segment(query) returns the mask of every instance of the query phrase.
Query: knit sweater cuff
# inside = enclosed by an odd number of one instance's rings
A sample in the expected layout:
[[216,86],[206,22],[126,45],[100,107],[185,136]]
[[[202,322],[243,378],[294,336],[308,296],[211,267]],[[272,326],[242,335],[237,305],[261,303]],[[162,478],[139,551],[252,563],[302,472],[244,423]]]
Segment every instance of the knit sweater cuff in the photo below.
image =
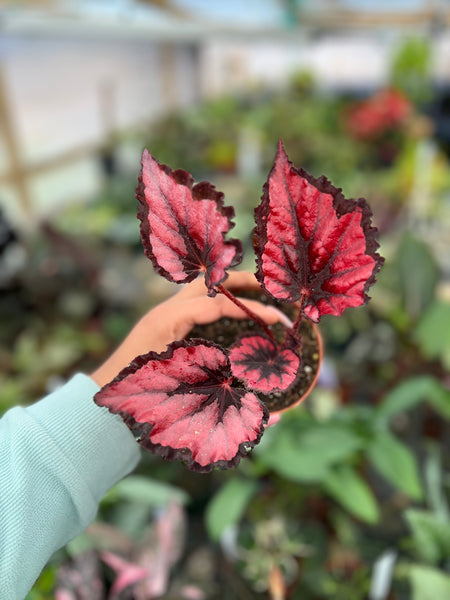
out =
[[105,493],[118,481],[132,470],[136,465],[140,457],[139,447],[133,436],[120,417],[112,414],[105,408],[97,406],[92,399],[99,388],[91,378],[82,374],[77,374],[71,380],[41,401],[27,408],[27,412],[46,430],[53,441],[61,450],[72,464],[90,491],[95,502],[99,502]]

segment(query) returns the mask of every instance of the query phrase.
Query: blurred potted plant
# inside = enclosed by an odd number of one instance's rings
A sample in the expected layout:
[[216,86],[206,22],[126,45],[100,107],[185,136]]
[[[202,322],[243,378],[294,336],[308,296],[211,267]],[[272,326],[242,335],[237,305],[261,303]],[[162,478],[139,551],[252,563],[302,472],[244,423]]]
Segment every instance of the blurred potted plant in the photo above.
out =
[[397,157],[401,147],[405,132],[405,126],[413,113],[413,105],[403,92],[394,88],[380,90],[368,98],[352,104],[346,107],[344,113],[345,129],[352,138],[371,148],[375,161],[382,166],[391,166]]

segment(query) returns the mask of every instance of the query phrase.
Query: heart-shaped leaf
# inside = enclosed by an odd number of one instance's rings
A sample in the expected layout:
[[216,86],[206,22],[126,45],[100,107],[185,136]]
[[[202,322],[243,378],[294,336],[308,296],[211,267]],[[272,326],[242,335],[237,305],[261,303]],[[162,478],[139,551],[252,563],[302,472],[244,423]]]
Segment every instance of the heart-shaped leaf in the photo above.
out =
[[272,392],[285,391],[291,387],[299,375],[300,357],[293,349],[285,347],[280,349],[269,337],[260,334],[243,336],[230,348],[229,356],[233,375],[243,381],[250,389],[267,394]]
[[323,314],[340,315],[346,308],[358,306],[367,302],[367,292],[384,260],[377,253],[376,228],[371,226],[371,210],[364,199],[355,200],[347,199],[323,176],[316,180],[304,170],[295,168],[288,158],[280,141],[273,169],[265,185],[260,205],[255,209],[256,227],[254,244],[257,257],[257,277],[266,292],[276,299],[288,302],[301,301],[304,316],[317,323]]
[[183,460],[192,471],[208,472],[217,467],[228,468],[236,465],[260,439],[269,415],[267,409],[253,393],[235,386],[227,354],[218,345],[202,340],[172,342],[162,354],[152,352],[138,357],[111,382],[101,389],[95,396],[95,402],[100,406],[106,406],[111,412],[120,414],[131,430],[139,435],[139,443],[147,450],[170,460],[177,459]]
[[167,166],[160,163],[144,150],[142,158],[142,167],[136,192],[139,203],[138,217],[141,222],[140,231],[145,253],[151,260],[157,272],[171,281],[182,283],[190,282],[203,272],[210,295],[215,295],[215,287],[227,277],[226,270],[240,262],[242,257],[242,246],[240,240],[225,241],[224,236],[234,225],[231,220],[234,216],[234,208],[223,206],[223,194],[217,191],[214,186],[207,182],[194,183],[193,177],[185,171],[179,170],[173,171]]

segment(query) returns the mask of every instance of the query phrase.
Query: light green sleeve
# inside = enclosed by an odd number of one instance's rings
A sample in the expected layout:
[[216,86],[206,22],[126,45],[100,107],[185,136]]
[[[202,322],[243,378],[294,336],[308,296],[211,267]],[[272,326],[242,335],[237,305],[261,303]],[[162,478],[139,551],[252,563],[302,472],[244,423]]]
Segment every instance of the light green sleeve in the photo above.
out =
[[98,407],[93,401],[93,396],[99,389],[92,379],[79,373],[62,387],[35,404],[25,408],[17,407],[8,411],[0,421],[0,598],[7,600],[23,600],[52,554],[85,529],[95,517],[99,502],[108,489],[135,467],[139,459],[139,447],[132,434],[117,415],[113,415],[105,408]]

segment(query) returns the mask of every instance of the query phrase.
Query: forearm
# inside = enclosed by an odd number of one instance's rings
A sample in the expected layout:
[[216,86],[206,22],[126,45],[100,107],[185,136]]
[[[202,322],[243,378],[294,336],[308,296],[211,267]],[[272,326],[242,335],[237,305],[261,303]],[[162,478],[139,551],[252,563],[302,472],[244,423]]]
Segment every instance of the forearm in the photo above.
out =
[[99,387],[91,379],[83,375],[78,375],[63,387],[30,407],[12,409],[0,421],[0,589],[8,600],[23,599],[52,554],[84,529],[94,519],[100,499],[110,487],[134,468],[139,460],[139,451],[132,435],[120,418],[95,405],[92,398]]
[[[185,287],[173,297],[149,311],[139,322],[115,351],[89,378],[79,375],[61,389],[28,408],[15,408],[8,412],[0,422],[0,597],[10,600],[22,600],[52,553],[83,530],[94,519],[100,499],[111,486],[132,470],[138,461],[139,451],[132,434],[120,418],[94,403],[92,398],[99,388],[110,381],[138,355],[145,354],[150,350],[160,352],[172,341],[184,338],[195,324],[210,323],[224,316],[241,319],[248,315],[221,293],[209,298],[203,279],[199,278]],[[269,324],[284,318],[275,308],[245,299],[248,308]],[[225,284],[231,288],[258,288],[258,283],[252,274],[238,271],[231,273]]]

